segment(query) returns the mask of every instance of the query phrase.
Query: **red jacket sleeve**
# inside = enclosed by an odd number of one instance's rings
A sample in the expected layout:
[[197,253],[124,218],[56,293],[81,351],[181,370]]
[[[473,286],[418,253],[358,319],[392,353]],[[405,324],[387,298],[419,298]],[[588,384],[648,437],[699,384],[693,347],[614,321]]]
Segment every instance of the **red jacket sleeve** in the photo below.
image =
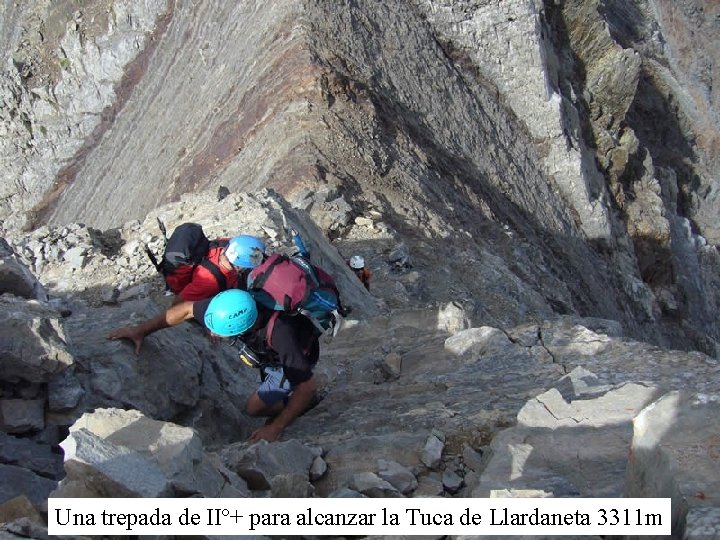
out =
[[195,301],[210,298],[219,292],[219,286],[215,277],[204,267],[200,266],[195,268],[191,282],[184,288],[180,291],[179,295],[183,301]]

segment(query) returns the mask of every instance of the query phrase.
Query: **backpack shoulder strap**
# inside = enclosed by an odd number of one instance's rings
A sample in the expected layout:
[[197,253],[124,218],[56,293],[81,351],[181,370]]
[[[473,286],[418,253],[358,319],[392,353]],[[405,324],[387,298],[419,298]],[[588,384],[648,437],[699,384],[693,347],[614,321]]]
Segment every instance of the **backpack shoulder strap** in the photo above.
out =
[[[268,348],[272,349],[272,336],[274,329],[275,324],[279,317],[282,312],[276,310],[271,316],[266,327],[266,341]],[[310,338],[306,347],[302,350],[305,355],[309,352],[312,342],[312,338]],[[315,335],[322,335],[324,332],[324,330],[315,319],[313,322],[313,324],[319,325],[320,333]],[[335,334],[333,332],[333,337]]]
[[219,267],[214,263],[207,258],[204,258],[200,263],[200,265],[209,271],[215,278],[221,291],[227,290],[227,281],[225,276]]
[[280,314],[280,311],[275,311],[271,316],[266,327],[266,340],[268,347],[272,349],[272,336],[275,324]]

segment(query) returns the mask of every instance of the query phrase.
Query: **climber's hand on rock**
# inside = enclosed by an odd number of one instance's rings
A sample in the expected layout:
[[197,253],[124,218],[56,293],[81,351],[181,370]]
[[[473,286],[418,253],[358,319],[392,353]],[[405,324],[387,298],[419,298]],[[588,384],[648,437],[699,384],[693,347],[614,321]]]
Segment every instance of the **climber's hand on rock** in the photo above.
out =
[[139,354],[144,338],[144,333],[137,327],[125,327],[114,330],[106,338],[110,340],[127,339],[132,341],[135,347],[135,354]]
[[256,442],[262,440],[270,442],[276,441],[282,433],[282,429],[271,424],[260,427],[251,434],[249,441],[252,442]]

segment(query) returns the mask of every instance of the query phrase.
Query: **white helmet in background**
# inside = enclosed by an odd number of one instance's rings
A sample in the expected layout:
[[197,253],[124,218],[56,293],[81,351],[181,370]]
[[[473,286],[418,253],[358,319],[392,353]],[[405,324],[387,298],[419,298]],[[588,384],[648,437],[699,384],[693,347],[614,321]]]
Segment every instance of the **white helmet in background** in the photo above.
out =
[[353,269],[357,269],[355,270],[363,269],[365,265],[364,258],[361,256],[357,255],[350,257],[349,266]]

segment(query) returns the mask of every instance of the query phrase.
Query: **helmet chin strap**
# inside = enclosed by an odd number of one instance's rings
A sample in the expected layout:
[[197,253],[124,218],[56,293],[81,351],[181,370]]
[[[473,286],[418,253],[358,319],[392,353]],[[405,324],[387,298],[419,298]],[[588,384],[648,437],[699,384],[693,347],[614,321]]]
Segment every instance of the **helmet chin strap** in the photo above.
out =
[[220,255],[220,256],[218,261],[222,267],[226,270],[230,270],[234,269],[233,265],[231,264],[229,260],[226,256],[224,252]]

